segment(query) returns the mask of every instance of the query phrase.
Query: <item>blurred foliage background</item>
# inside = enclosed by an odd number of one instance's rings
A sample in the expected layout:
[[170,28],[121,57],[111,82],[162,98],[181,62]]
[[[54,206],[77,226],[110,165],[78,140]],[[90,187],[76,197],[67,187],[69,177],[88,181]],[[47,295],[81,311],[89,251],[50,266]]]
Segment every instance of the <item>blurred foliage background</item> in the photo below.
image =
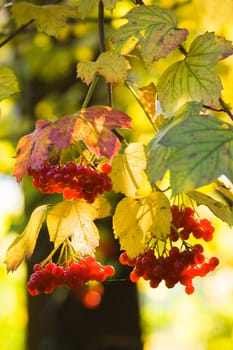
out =
[[[20,137],[34,128],[35,121],[39,119],[48,119],[52,121],[61,116],[73,113],[80,108],[88,88],[76,78],[76,66],[78,61],[95,60],[99,52],[98,33],[96,19],[98,10],[94,9],[85,22],[73,21],[60,34],[58,39],[51,38],[42,33],[37,33],[33,24],[16,36],[7,44],[0,48],[0,64],[11,67],[14,71],[20,83],[21,93],[0,103],[0,238],[0,256],[2,262],[5,250],[12,238],[23,229],[33,208],[45,200],[32,187],[30,181],[26,180],[21,185],[17,184],[12,176],[14,163],[15,147]],[[199,209],[212,220],[217,227],[215,238],[208,247],[210,255],[218,256],[221,263],[216,272],[196,283],[196,292],[190,296],[185,295],[183,289],[178,287],[171,290],[160,287],[155,290],[151,289],[143,282],[139,283],[140,306],[145,350],[219,350],[233,350],[233,233],[231,229],[211,215],[204,207]],[[26,348],[27,319],[27,298],[25,286],[27,273],[25,264],[14,274],[7,275],[2,263],[0,270],[0,350],[22,350]],[[194,37],[208,31],[212,31],[233,41],[233,0],[222,1],[216,0],[198,0],[184,1],[162,0],[160,1],[145,1],[146,4],[156,4],[172,9],[177,17],[179,26],[188,29],[190,33],[186,44],[187,48]],[[153,131],[142,110],[128,89],[123,84],[114,87],[114,107],[124,111],[132,117],[134,128],[132,138],[146,143],[153,136]],[[175,52],[169,55],[167,59],[161,60],[150,67],[143,67],[139,61],[133,57],[129,60],[133,68],[129,74],[129,79],[140,86],[146,85],[152,81],[156,84],[164,69],[180,56]],[[226,102],[233,105],[232,77],[233,73],[233,56],[218,64],[217,69],[224,86],[223,97]],[[106,35],[108,39],[115,29],[124,22],[118,18],[124,15],[133,5],[133,1],[119,1],[112,14],[106,12]],[[10,9],[5,1],[0,1],[0,43],[16,28],[10,16]],[[100,79],[90,104],[106,104],[106,89],[104,81]],[[53,1],[34,1],[35,4],[47,4]]]

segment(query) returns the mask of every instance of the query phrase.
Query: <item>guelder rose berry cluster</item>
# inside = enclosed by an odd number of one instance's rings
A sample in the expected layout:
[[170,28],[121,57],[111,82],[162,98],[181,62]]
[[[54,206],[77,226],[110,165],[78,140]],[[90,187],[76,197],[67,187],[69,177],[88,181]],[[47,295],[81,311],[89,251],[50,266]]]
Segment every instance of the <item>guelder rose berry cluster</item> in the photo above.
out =
[[92,281],[103,282],[107,278],[113,276],[115,272],[114,267],[110,265],[103,266],[92,256],[84,257],[77,262],[74,261],[66,266],[59,266],[52,262],[48,263],[43,267],[39,264],[34,265],[34,272],[31,276],[27,284],[27,289],[30,294],[34,296],[40,293],[51,294],[55,289],[65,285],[72,290],[76,290],[82,288],[87,282]]
[[69,200],[76,199],[84,199],[90,203],[94,202],[96,196],[101,194],[106,191],[111,191],[112,187],[111,179],[108,174],[111,172],[111,164],[103,164],[101,171],[94,168],[81,165],[77,165],[73,162],[68,162],[63,166],[57,165],[53,165],[47,162],[43,162],[37,170],[29,167],[28,174],[33,177],[33,186],[45,194],[62,193],[65,199]]
[[[193,246],[188,244],[187,240],[191,233],[197,239],[202,239],[209,242],[213,236],[214,228],[208,219],[197,220],[194,216],[194,212],[192,208],[186,208],[182,209],[177,206],[172,206],[172,223],[170,235],[167,237],[172,247],[161,254],[159,254],[156,247],[151,247],[143,253],[132,259],[127,256],[126,252],[121,253],[119,260],[122,264],[134,267],[130,274],[130,278],[132,282],[137,282],[141,276],[144,280],[148,280],[152,288],[157,288],[162,280],[168,288],[172,288],[178,283],[184,285],[186,294],[191,294],[195,291],[192,281],[197,276],[202,277],[214,270],[220,261],[214,256],[208,260],[204,255],[204,249],[202,245],[198,243]],[[179,240],[182,242],[181,247],[172,246],[172,242],[175,242]]]

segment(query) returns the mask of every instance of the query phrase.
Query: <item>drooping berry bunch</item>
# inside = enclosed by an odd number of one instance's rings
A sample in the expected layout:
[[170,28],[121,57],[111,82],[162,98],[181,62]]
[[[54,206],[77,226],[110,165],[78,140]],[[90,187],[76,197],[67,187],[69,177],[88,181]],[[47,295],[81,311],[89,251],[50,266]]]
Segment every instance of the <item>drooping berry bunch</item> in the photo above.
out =
[[88,256],[81,259],[77,262],[73,261],[69,265],[65,266],[59,266],[52,262],[48,263],[43,267],[39,264],[34,265],[34,272],[31,276],[27,284],[27,289],[30,294],[34,296],[40,293],[51,294],[55,289],[65,285],[72,290],[76,290],[83,287],[86,283],[92,280],[99,282],[103,282],[107,278],[113,276],[115,272],[113,266],[109,265],[104,266],[99,263],[93,256]]
[[141,254],[134,259],[130,259],[124,251],[120,256],[120,262],[125,265],[134,266],[134,267],[130,274],[130,278],[132,282],[137,282],[141,276],[144,280],[148,280],[152,288],[157,288],[163,279],[167,288],[173,288],[178,282],[185,286],[185,292],[188,294],[192,294],[194,290],[194,287],[192,283],[193,278],[198,276],[203,277],[209,272],[215,269],[219,262],[217,258],[213,257],[207,261],[203,253],[204,249],[199,243],[189,249],[181,250],[177,247],[172,247],[166,256],[162,256],[156,257],[153,249],[150,249]]
[[111,164],[103,164],[101,171],[94,168],[82,165],[77,165],[73,162],[68,162],[63,166],[57,165],[53,165],[47,162],[43,162],[37,170],[29,167],[28,174],[33,177],[33,185],[43,193],[47,194],[58,193],[62,193],[65,199],[69,200],[76,199],[84,199],[90,203],[94,202],[96,196],[106,191],[111,191],[112,187],[111,179],[108,174],[111,172]]
[[[213,257],[208,260],[204,255],[204,249],[202,245],[198,243],[193,246],[187,242],[191,234],[197,239],[202,239],[207,242],[213,239],[214,227],[208,219],[203,219],[199,220],[195,217],[195,213],[193,209],[189,207],[181,208],[174,205],[171,208],[172,215],[171,230],[167,238],[170,246],[170,250],[164,249],[162,253],[158,252],[157,238],[152,245],[141,254],[133,259],[128,258],[126,251],[119,256],[120,263],[134,267],[130,274],[130,278],[132,282],[137,282],[140,277],[149,281],[151,287],[156,289],[162,280],[168,288],[172,288],[178,283],[184,285],[186,294],[191,294],[195,291],[192,281],[196,276],[203,277],[215,269],[219,263],[218,258]],[[182,242],[180,248],[172,243],[178,241]],[[166,248],[166,241],[164,245]]]
[[180,238],[184,240],[189,239],[191,232],[196,239],[202,238],[205,242],[212,241],[214,231],[214,227],[209,220],[205,218],[200,220],[195,217],[195,211],[189,207],[181,208],[178,206],[174,205],[171,207],[172,215],[172,225],[171,230],[170,237],[172,241],[176,241]]

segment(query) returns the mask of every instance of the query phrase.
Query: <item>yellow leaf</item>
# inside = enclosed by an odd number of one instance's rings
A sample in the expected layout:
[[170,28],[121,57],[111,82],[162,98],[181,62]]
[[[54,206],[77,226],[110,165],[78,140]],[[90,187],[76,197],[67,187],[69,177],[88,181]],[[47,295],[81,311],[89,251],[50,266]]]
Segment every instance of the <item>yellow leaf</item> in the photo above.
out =
[[141,186],[144,183],[146,190],[151,191],[150,186],[146,182],[144,170],[146,166],[146,159],[143,145],[140,143],[132,143],[125,149],[123,154],[119,154],[113,159],[112,166],[112,171],[110,175],[112,180],[113,186],[113,190],[116,192],[120,192],[128,196],[134,196],[138,193],[143,193],[143,190]]
[[96,73],[104,77],[107,82],[114,83],[120,83],[126,80],[127,75],[127,71],[130,67],[129,63],[123,56],[116,54],[111,53],[109,50],[105,52],[100,54],[96,62],[82,62],[78,63],[77,68],[77,76],[83,80],[86,84],[90,84],[94,77]]
[[29,22],[29,21],[34,20],[38,31],[40,32],[44,32],[49,35],[57,37],[59,32],[61,28],[66,26],[66,22],[68,18],[76,18],[77,16],[76,10],[72,6],[64,5],[50,5],[40,6],[36,5],[26,2],[20,2],[12,5],[12,15],[16,22],[18,26],[22,25]]
[[132,258],[136,257],[139,254],[144,251],[145,245],[146,232],[144,232],[138,224],[137,219],[137,214],[140,208],[140,205],[136,199],[132,198],[125,198],[121,200],[117,206],[115,213],[113,217],[113,226],[115,238],[119,238],[121,249],[126,251],[128,256]]
[[89,204],[81,200],[62,202],[54,206],[47,215],[47,223],[50,239],[56,248],[68,238],[70,239],[75,250],[84,255],[88,254],[92,254],[99,243],[99,235],[98,230],[94,222],[95,219],[107,216],[110,212],[110,204],[104,199],[95,201],[93,204]]
[[170,232],[171,215],[170,202],[164,194],[160,192],[154,192],[140,199],[130,198],[125,198],[117,205],[115,213],[113,217],[113,224],[114,234],[116,238],[119,238],[121,249],[125,250],[130,258],[133,258],[145,250],[147,242],[152,233],[158,240],[164,240]]
[[170,231],[170,225],[172,217],[171,214],[170,203],[168,199],[164,193],[160,192],[154,192],[149,195],[141,199],[140,200],[140,208],[138,212],[137,218],[142,229],[148,232],[152,232],[158,239],[163,240],[169,235]]
[[25,258],[30,258],[34,251],[39,232],[44,221],[46,216],[46,212],[49,205],[43,205],[38,207],[33,211],[26,227],[22,234],[17,237],[13,242],[8,249],[6,253],[5,263],[6,265],[7,271],[15,271]]

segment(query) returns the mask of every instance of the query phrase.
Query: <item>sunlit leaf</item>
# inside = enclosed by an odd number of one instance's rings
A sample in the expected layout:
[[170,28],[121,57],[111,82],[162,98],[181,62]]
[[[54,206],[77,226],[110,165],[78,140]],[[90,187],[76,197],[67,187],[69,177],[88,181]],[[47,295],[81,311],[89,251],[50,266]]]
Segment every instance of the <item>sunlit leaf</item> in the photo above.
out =
[[217,192],[221,194],[221,195],[229,204],[232,208],[233,211],[233,183],[228,179],[224,177],[221,177],[217,179],[216,184],[216,188]]
[[116,128],[131,128],[131,120],[129,116],[124,113],[112,108],[103,106],[94,106],[81,110],[78,114],[65,116],[52,123],[48,121],[42,120],[37,121],[35,130],[31,134],[23,136],[19,141],[17,148],[16,162],[14,172],[14,174],[19,182],[30,167],[37,169],[43,161],[47,160],[54,147],[59,151],[60,150],[67,147],[75,141],[83,141],[89,149],[92,152],[98,156],[105,156],[111,159],[119,150],[121,146],[119,138],[111,131]]
[[94,77],[96,73],[104,77],[107,82],[114,83],[123,83],[127,76],[127,71],[130,67],[128,61],[124,57],[117,54],[114,54],[108,51],[100,54],[96,62],[82,62],[78,63],[77,68],[77,76],[83,80],[86,84],[90,84]]
[[140,44],[141,48],[141,54],[146,64],[149,64],[162,58],[167,56],[169,52],[177,48],[180,43],[185,40],[188,33],[186,29],[181,29],[177,28],[177,22],[174,16],[169,10],[161,8],[155,5],[151,5],[143,6],[143,5],[130,10],[125,17],[129,21],[119,28],[114,36],[113,42],[114,41],[116,50],[124,54],[127,54],[134,49],[137,44]]
[[42,225],[45,219],[48,205],[43,205],[38,207],[33,211],[25,229],[13,242],[8,249],[6,253],[5,263],[6,265],[7,271],[15,271],[25,258],[30,258],[34,251],[38,236]]
[[51,132],[51,139],[58,149],[67,148],[72,142],[80,140],[84,141],[89,150],[98,156],[105,156],[111,159],[119,150],[121,146],[119,140],[111,130],[118,128],[131,128],[131,121],[129,116],[122,112],[112,108],[103,106],[93,106],[82,110],[75,115],[61,118],[56,122]]
[[67,18],[76,18],[77,14],[75,8],[71,6],[65,5],[47,5],[43,6],[35,5],[31,3],[22,1],[18,3],[12,5],[12,15],[16,22],[18,26],[23,25],[27,23],[32,20],[34,20],[38,31],[40,32],[44,32],[49,35],[57,37],[58,34],[61,28],[66,26]]
[[138,95],[140,103],[143,107],[144,109],[151,119],[152,121],[156,113],[156,101],[157,93],[155,85],[152,83],[148,84],[148,85],[138,89]]
[[113,222],[114,234],[116,238],[119,238],[121,249],[126,250],[127,254],[132,258],[144,251],[148,239],[153,235],[162,240],[166,238],[170,231],[171,214],[170,203],[166,196],[160,192],[154,192],[149,195],[144,197],[139,200],[134,198],[125,198],[117,205],[115,213],[113,217]]
[[198,101],[210,106],[218,106],[222,88],[221,82],[215,72],[215,66],[218,61],[227,57],[233,53],[233,48],[231,42],[226,40],[222,37],[216,36],[212,33],[206,33],[195,38],[185,59],[177,62],[168,67],[166,71],[162,75],[159,80],[157,87],[158,93],[158,97],[161,103],[163,110],[169,115],[173,114],[183,103],[190,101]]
[[[168,156],[165,160],[167,164],[163,166],[170,169],[172,192],[175,195],[183,192],[187,192],[199,187],[210,183],[217,179],[220,175],[225,174],[231,181],[233,177],[233,126],[209,115],[203,115],[198,113],[194,116],[191,112],[192,108],[197,111],[198,104],[189,103],[180,111],[178,119],[174,118],[174,122],[168,123],[167,128],[161,129],[163,132],[160,136],[153,139],[148,147],[149,154],[148,165],[148,172],[149,178],[153,181],[157,179],[156,172],[156,157],[161,144],[166,158],[166,147],[168,152]],[[151,170],[154,175],[151,176]]]
[[42,120],[36,122],[36,129],[30,134],[24,136],[20,139],[18,143],[17,148],[16,162],[14,170],[14,176],[16,177],[17,181],[21,181],[29,166],[31,166],[36,169],[48,156],[51,150],[51,142],[49,136],[50,134],[51,122]]
[[233,225],[233,213],[232,208],[231,208],[227,205],[215,199],[210,196],[205,194],[198,191],[193,191],[186,194],[190,197],[196,201],[197,205],[204,205],[208,207],[213,213],[214,215],[223,221],[229,224],[229,225]]
[[10,68],[6,67],[0,66],[0,101],[13,95],[19,92],[19,87],[18,82],[13,71]]
[[128,196],[135,196],[137,192],[141,187],[143,179],[143,174],[146,167],[146,160],[144,148],[141,143],[132,143],[124,150],[123,154],[119,154],[113,159],[111,177],[113,185],[113,190],[116,192],[120,192]]
[[94,221],[96,219],[110,214],[110,205],[106,200],[102,199],[102,200],[93,204],[89,204],[82,200],[76,201],[61,202],[55,205],[49,212],[47,216],[47,223],[50,239],[54,244],[55,247],[57,247],[69,238],[75,250],[81,254],[85,255],[88,254],[92,254],[99,243],[99,233]]

